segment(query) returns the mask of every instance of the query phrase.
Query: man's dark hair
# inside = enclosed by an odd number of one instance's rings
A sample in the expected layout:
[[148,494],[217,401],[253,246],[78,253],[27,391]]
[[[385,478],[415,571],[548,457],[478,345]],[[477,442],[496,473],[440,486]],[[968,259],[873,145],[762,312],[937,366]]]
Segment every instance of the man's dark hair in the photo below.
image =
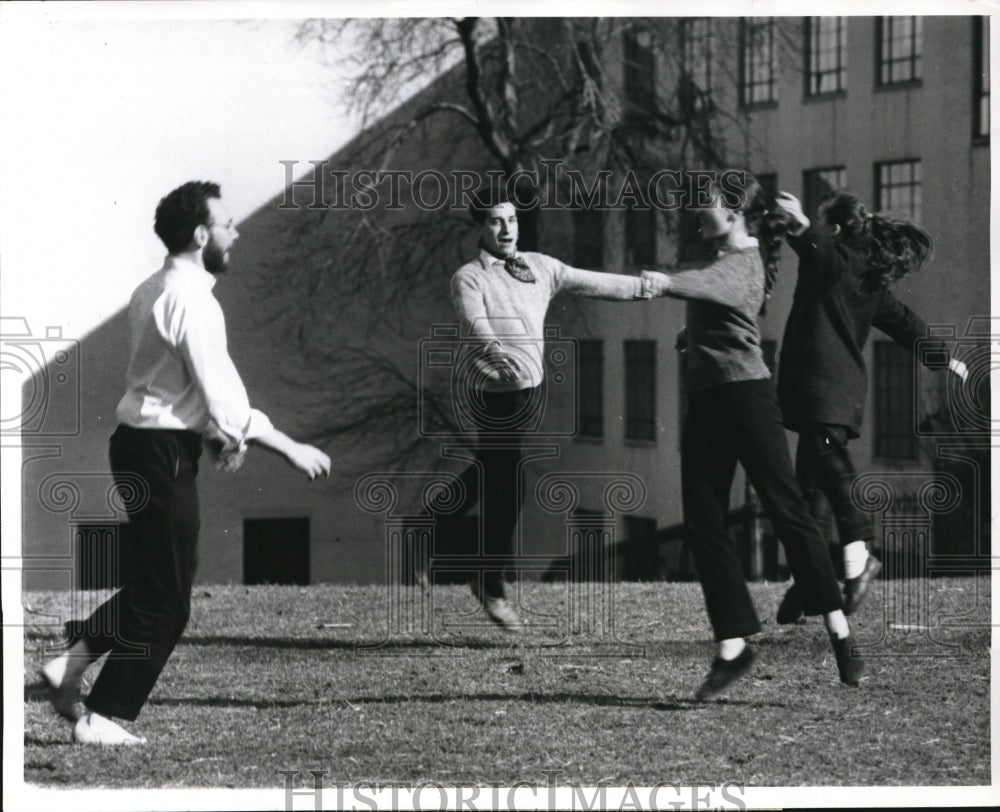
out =
[[191,244],[195,228],[199,225],[208,225],[210,218],[207,199],[221,197],[220,186],[216,183],[200,181],[191,181],[173,190],[159,202],[155,214],[154,229],[171,254],[183,251]]
[[511,202],[505,190],[496,186],[491,186],[479,190],[472,195],[469,210],[471,216],[476,224],[481,225],[485,222],[488,209]]

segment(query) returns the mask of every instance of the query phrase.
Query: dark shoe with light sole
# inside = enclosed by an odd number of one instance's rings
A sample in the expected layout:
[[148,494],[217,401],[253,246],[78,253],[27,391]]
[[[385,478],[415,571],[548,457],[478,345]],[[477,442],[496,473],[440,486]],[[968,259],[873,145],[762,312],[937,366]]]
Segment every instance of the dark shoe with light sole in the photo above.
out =
[[786,591],[777,610],[776,619],[777,623],[781,625],[786,625],[795,623],[804,617],[804,610],[799,592],[797,586],[793,583]]
[[836,658],[841,682],[854,687],[858,686],[864,671],[864,662],[857,650],[858,644],[852,633],[845,638],[830,637],[831,642]]
[[731,660],[724,660],[718,656],[714,659],[709,674],[695,695],[696,700],[703,701],[718,696],[726,690],[734,682],[748,673],[755,660],[755,653],[750,646],[746,645],[740,655]]

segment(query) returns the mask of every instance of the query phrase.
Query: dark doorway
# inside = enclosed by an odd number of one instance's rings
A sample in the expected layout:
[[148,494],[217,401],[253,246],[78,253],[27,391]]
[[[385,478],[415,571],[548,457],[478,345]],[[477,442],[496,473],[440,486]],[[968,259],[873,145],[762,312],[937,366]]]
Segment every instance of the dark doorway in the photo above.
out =
[[310,520],[306,518],[276,518],[272,519],[244,519],[244,583],[249,585],[262,584],[292,584],[309,585],[309,554]]

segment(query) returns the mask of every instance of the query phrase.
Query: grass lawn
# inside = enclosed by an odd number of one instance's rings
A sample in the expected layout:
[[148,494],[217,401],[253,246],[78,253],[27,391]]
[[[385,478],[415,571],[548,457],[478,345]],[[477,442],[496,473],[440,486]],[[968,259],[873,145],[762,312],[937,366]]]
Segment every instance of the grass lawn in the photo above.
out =
[[[818,619],[783,628],[772,620],[785,584],[751,585],[765,630],[755,639],[759,657],[754,671],[717,702],[697,703],[691,697],[710,665],[713,648],[699,586],[692,583],[618,584],[611,586],[613,636],[604,628],[568,630],[566,585],[525,583],[520,600],[536,628],[517,640],[488,625],[465,587],[439,586],[431,592],[430,632],[407,627],[381,587],[340,586],[280,587],[196,586],[191,621],[139,720],[128,729],[149,739],[147,747],[102,750],[72,745],[70,726],[50,711],[36,671],[59,632],[52,619],[38,613],[26,632],[25,782],[46,787],[283,787],[280,770],[327,770],[326,783],[368,781],[510,784],[522,780],[545,784],[545,771],[558,770],[560,784],[650,786],[660,781],[757,786],[852,785],[988,785],[990,781],[990,686],[988,578],[878,583],[854,622],[855,631],[871,655],[866,676],[858,690],[840,685],[830,646]],[[31,593],[24,597],[32,612],[64,616],[88,594]],[[397,593],[406,601],[422,594],[408,586]]]

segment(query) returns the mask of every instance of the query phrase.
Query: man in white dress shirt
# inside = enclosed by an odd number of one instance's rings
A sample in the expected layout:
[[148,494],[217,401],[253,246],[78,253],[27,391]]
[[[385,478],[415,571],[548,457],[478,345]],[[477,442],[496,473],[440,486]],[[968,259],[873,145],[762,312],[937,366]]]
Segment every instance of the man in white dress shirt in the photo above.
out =
[[[169,193],[157,206],[154,229],[169,251],[164,267],[137,287],[128,308],[130,359],[126,377],[126,391],[117,408],[118,427],[110,441],[111,471],[128,512],[134,547],[135,566],[121,589],[88,618],[67,623],[71,648],[45,664],[41,672],[56,711],[75,723],[74,740],[87,744],[141,744],[146,740],[126,732],[114,719],[136,720],[187,623],[199,527],[199,507],[195,480],[203,439],[214,452],[219,468],[238,468],[249,442],[280,454],[310,479],[330,473],[330,458],[320,450],[294,441],[274,427],[264,414],[250,407],[246,391],[228,353],[223,313],[212,292],[218,274],[226,270],[238,232],[215,183],[189,182]],[[108,651],[110,655],[83,706],[80,701],[80,680],[87,666]],[[133,487],[137,477],[145,485]]]
[[[544,321],[550,301],[558,292],[621,301],[647,299],[650,295],[641,277],[576,269],[546,254],[517,251],[518,224],[516,207],[498,190],[488,190],[477,195],[470,210],[480,234],[479,255],[456,271],[451,280],[452,299],[466,339],[478,354],[478,365],[469,368],[477,378],[454,389],[479,392],[472,416],[477,425],[480,445],[476,452],[483,478],[484,535],[481,550],[488,558],[507,562],[501,567],[488,566],[472,583],[473,591],[494,623],[512,633],[524,628],[519,614],[505,596],[505,573],[513,552],[513,537],[523,500],[522,450],[520,440],[536,423],[544,375],[543,351]],[[469,499],[457,513],[470,508],[479,489],[474,486],[476,466],[470,466],[462,476]]]

